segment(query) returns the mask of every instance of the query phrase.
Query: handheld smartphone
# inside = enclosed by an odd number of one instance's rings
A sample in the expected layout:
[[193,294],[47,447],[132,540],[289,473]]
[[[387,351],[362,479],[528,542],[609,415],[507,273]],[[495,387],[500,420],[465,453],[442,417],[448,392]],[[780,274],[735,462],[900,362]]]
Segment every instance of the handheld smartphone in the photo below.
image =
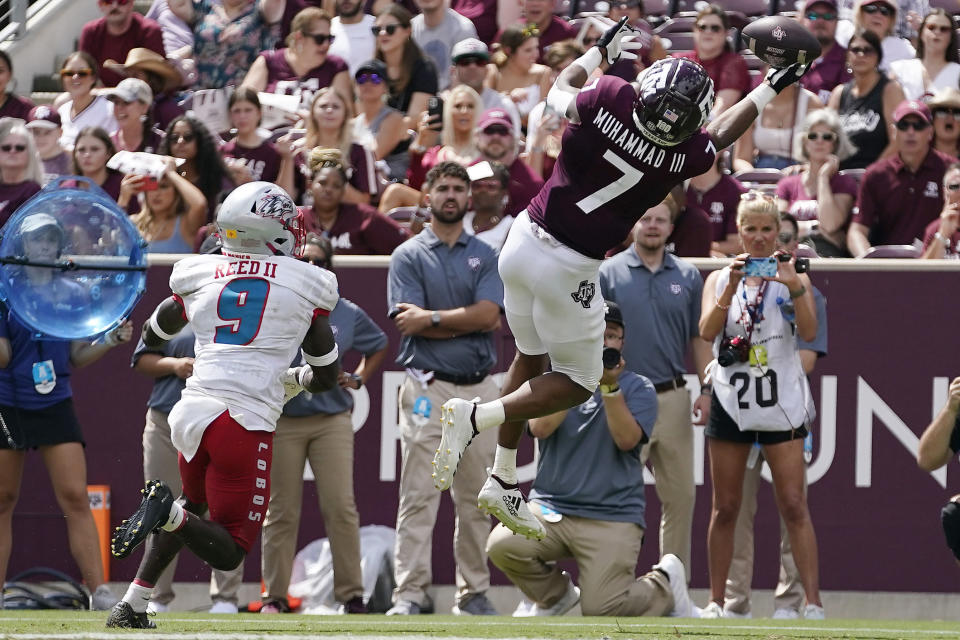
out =
[[145,176],[142,182],[142,191],[152,191],[158,189],[158,180],[151,176]]
[[777,260],[775,257],[755,258],[752,257],[747,259],[744,271],[745,276],[775,277],[777,274]]
[[431,127],[437,130],[442,129],[443,115],[443,110],[444,104],[443,99],[438,96],[432,96],[428,98],[427,109],[428,116],[434,121]]

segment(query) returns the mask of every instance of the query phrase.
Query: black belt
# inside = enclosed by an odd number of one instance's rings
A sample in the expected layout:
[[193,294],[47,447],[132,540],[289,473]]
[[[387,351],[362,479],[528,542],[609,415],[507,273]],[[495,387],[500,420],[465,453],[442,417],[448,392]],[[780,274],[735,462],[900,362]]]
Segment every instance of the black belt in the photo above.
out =
[[484,380],[489,374],[489,372],[484,372],[473,374],[449,374],[434,370],[432,379],[438,380],[461,386],[478,384]]
[[684,376],[680,375],[675,379],[653,385],[657,394],[682,388],[686,386],[686,380]]

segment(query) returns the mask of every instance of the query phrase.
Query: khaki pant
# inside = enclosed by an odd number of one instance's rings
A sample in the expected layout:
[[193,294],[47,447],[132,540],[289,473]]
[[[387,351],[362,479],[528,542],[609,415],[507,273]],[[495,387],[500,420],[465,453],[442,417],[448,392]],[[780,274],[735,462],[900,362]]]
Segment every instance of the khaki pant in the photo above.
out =
[[[175,496],[179,496],[182,490],[182,486],[178,463],[178,451],[171,441],[168,414],[151,408],[147,411],[142,439],[144,476],[145,481],[159,479],[168,485]],[[237,593],[242,579],[243,565],[232,572],[212,571],[210,593],[212,600],[226,600],[237,604]],[[161,575],[154,587],[154,593],[151,600],[159,604],[168,604],[176,597],[171,586],[177,563],[176,556]]]
[[318,501],[332,555],[334,579],[334,596],[338,602],[344,603],[355,597],[363,597],[359,532],[359,517],[355,501],[353,481],[354,459],[354,437],[350,412],[345,411],[334,415],[320,414],[304,417],[281,417],[278,422],[274,442],[270,500],[262,535],[262,572],[268,599],[281,599],[287,596],[296,548],[302,504],[304,465],[308,460],[314,475]]
[[556,564],[558,560],[573,557],[578,564],[581,593],[581,608],[583,616],[667,616],[675,606],[668,578],[658,571],[652,571],[639,579],[634,576],[645,529],[633,523],[605,521],[565,515],[558,523],[543,522],[547,535],[543,541],[530,540],[514,534],[501,524],[496,526],[488,538],[487,551],[492,562],[533,602],[542,607],[552,607],[566,592],[568,581]]
[[[757,507],[757,494],[760,483],[763,458],[761,456],[754,467],[748,467],[745,472],[742,501],[735,529],[734,550],[725,590],[725,607],[736,613],[746,614],[751,612],[751,586],[753,575],[754,553],[754,524]],[[784,521],[780,516],[780,566],[779,579],[774,595],[774,608],[800,611],[804,603],[804,591],[797,568],[792,555],[788,532]],[[804,474],[804,490],[808,485]]]
[[[499,397],[499,388],[490,376],[477,385],[461,386],[437,380],[425,387],[408,376],[401,386],[399,394],[399,427],[401,439],[401,466],[395,552],[395,576],[397,585],[393,597],[394,601],[405,600],[424,606],[426,590],[432,582],[431,556],[433,550],[432,537],[442,493],[434,487],[431,475],[433,458],[441,438],[440,414],[442,404],[452,397],[471,399],[478,396],[485,402]],[[489,518],[477,508],[477,496],[488,475],[486,470],[492,463],[496,446],[498,429],[493,428],[480,433],[467,448],[459,464],[450,492],[455,508],[454,551],[458,603],[469,595],[484,592],[489,588],[489,573],[485,548],[491,526]],[[432,405],[426,424],[419,425],[413,420],[412,411],[415,400],[424,395]]]
[[657,394],[658,404],[658,417],[649,443],[642,448],[641,459],[644,463],[649,459],[653,466],[656,492],[662,507],[659,535],[660,556],[671,553],[679,557],[683,563],[688,583],[691,575],[691,546],[692,528],[695,499],[695,486],[693,466],[693,432],[690,396],[686,387]]

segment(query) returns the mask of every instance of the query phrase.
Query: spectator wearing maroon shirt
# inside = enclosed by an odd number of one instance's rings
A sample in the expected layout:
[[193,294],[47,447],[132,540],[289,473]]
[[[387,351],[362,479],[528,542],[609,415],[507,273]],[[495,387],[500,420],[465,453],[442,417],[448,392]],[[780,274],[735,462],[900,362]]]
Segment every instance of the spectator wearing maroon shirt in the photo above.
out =
[[338,57],[327,55],[334,38],[330,33],[331,17],[324,11],[316,7],[307,7],[295,15],[291,24],[291,31],[286,38],[286,48],[264,51],[257,57],[242,83],[259,91],[288,95],[299,95],[301,107],[308,108],[314,94],[319,89],[330,86],[343,95],[351,95],[351,84],[347,63]]
[[478,39],[483,42],[493,42],[498,32],[497,18],[498,10],[498,0],[452,0],[450,5],[452,9],[471,20],[476,28]]
[[804,160],[801,171],[780,180],[776,192],[779,210],[790,213],[797,221],[799,237],[805,242],[812,245],[820,257],[851,257],[846,248],[846,233],[857,192],[857,185],[853,177],[838,174],[840,162],[853,154],[853,148],[835,111],[823,109],[809,114],[795,137],[793,155]]
[[[84,24],[80,35],[78,49],[91,54],[101,67],[108,60],[124,60],[133,47],[145,47],[165,56],[162,30],[159,24],[135,12],[133,0],[99,0],[98,4],[103,17]],[[113,87],[124,77],[110,69],[102,69],[101,76],[104,86]]]
[[960,259],[960,229],[957,224],[960,220],[960,163],[954,162],[946,170],[943,180],[944,205],[938,218],[927,226],[924,234],[922,259]]
[[4,51],[0,51],[0,117],[13,117],[27,120],[30,109],[34,106],[31,101],[16,95],[8,91],[13,72],[12,62],[8,54]]
[[334,150],[324,150],[323,154],[314,154],[313,171],[310,187],[313,203],[311,208],[300,208],[308,230],[329,238],[336,254],[388,255],[409,236],[408,232],[393,220],[381,214],[374,208],[364,204],[347,204],[343,202],[347,177],[344,167],[339,161],[339,154]]
[[[542,60],[544,52],[548,46],[558,41],[577,37],[579,29],[561,18],[555,15],[557,0],[525,0],[523,7],[525,19],[528,24],[535,24],[539,33],[538,40],[538,60]],[[502,33],[496,40],[501,41]]]
[[18,207],[39,191],[43,182],[43,167],[32,136],[22,121],[11,118],[0,119],[0,227],[2,227]]
[[721,164],[724,154],[717,154],[715,162],[707,172],[690,179],[686,195],[687,202],[705,212],[711,221],[712,235],[711,251],[722,256],[735,255],[742,249],[736,225],[736,213],[740,200],[740,196],[747,191],[736,179],[721,170]]
[[290,193],[294,192],[293,173],[293,158],[289,143],[283,137],[274,144],[263,138],[259,130],[261,115],[261,107],[256,91],[250,87],[240,86],[232,93],[228,101],[230,123],[237,132],[234,138],[222,146],[221,152],[231,173],[234,183],[238,185],[253,181],[265,181],[275,183]]
[[846,64],[846,49],[835,41],[838,17],[838,7],[835,0],[806,0],[801,18],[801,22],[817,39],[821,46],[821,55],[811,64],[809,69],[800,82],[801,86],[817,95],[822,102],[826,103],[833,89],[851,80],[851,73]]
[[853,216],[847,236],[847,245],[851,255],[860,256],[872,246],[891,244],[912,244],[915,240],[923,237],[927,225],[938,217],[943,208],[943,196],[941,186],[946,169],[954,159],[932,148],[931,114],[926,105],[916,101],[902,101],[894,112],[896,154],[873,164],[868,168],[861,182],[857,211]]
[[510,200],[505,211],[507,215],[515,216],[525,209],[544,184],[543,180],[519,157],[517,140],[510,117],[503,109],[489,109],[482,114],[478,122],[477,139],[480,160],[496,161],[505,165],[510,173],[509,196]]
[[727,33],[730,27],[728,19],[723,9],[715,4],[710,4],[698,12],[693,34],[695,50],[677,56],[691,59],[704,67],[713,82],[716,97],[711,117],[715,118],[743,97],[750,88],[751,83],[746,62],[742,56],[733,50],[727,38]]

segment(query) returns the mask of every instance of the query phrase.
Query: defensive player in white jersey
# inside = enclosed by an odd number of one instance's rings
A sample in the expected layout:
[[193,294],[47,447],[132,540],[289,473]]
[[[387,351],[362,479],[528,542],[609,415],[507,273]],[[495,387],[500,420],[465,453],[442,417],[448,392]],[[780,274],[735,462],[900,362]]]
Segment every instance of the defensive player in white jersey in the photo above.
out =
[[[286,191],[265,181],[242,184],[226,198],[218,214],[217,223],[223,254],[194,256],[176,262],[169,282],[173,294],[158,306],[142,331],[147,347],[160,347],[189,322],[196,336],[194,368],[180,400],[170,412],[171,438],[178,451],[184,493],[176,502],[168,487],[160,481],[147,481],[140,508],[116,530],[111,546],[114,557],[125,558],[154,531],[159,533],[148,546],[134,581],[109,616],[107,627],[154,628],[145,614],[154,583],[175,555],[184,545],[215,569],[230,570],[239,566],[259,534],[268,504],[273,431],[286,399],[306,389],[316,394],[337,384],[338,352],[327,318],[338,301],[336,277],[330,272],[292,258],[302,252],[304,233],[296,207]],[[287,368],[301,346],[306,366]],[[209,507],[210,520],[202,519]]]
[[443,405],[443,436],[434,461],[434,484],[441,491],[449,487],[464,449],[478,431],[501,425],[493,470],[478,499],[480,508],[496,516],[513,532],[541,540],[545,530],[528,508],[517,485],[516,453],[525,420],[552,414],[581,404],[596,390],[602,369],[603,305],[598,282],[599,265],[607,251],[624,240],[644,211],[661,202],[673,186],[710,168],[716,154],[742,135],[770,100],[807,70],[799,65],[771,70],[759,87],[704,128],[713,104],[713,84],[705,70],[693,61],[671,57],[652,64],[638,80],[637,87],[611,75],[586,83],[592,73],[624,57],[636,57],[630,50],[639,46],[623,20],[608,29],[592,48],[561,72],[547,97],[547,105],[570,120],[552,176],[514,224],[499,257],[499,269],[505,287],[504,309],[518,349],[504,382],[500,400],[478,404],[454,398]]

